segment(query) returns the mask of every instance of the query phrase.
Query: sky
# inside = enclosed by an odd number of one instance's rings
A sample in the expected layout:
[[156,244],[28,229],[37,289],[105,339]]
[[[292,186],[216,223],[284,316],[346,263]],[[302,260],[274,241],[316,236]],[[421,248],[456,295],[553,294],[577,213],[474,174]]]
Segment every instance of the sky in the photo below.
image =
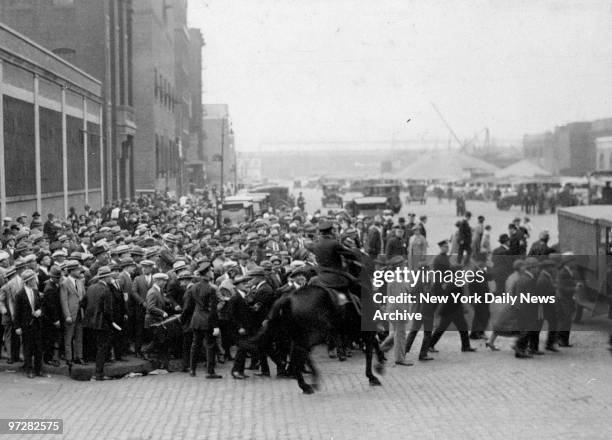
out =
[[338,142],[337,148],[349,148],[353,142],[377,142],[382,145],[405,139],[450,142],[449,130],[433,108],[434,103],[461,140],[469,139],[487,129],[498,144],[520,143],[523,134],[543,132],[568,122],[612,117],[612,1],[460,0],[189,0],[189,26],[201,27],[206,44],[203,50],[204,103],[229,103],[238,151],[268,150],[305,142],[315,149]]

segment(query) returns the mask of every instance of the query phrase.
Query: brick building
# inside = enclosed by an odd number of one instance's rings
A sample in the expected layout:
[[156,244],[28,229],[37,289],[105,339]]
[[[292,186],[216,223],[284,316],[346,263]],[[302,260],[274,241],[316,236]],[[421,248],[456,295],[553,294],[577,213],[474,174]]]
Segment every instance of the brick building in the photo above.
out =
[[0,23],[0,195],[1,215],[16,216],[22,212],[29,216],[35,210],[45,214],[51,212],[66,217],[70,205],[79,210],[86,204],[99,209],[105,196],[103,170],[105,166],[103,139],[103,112],[102,85],[98,80],[16,31]]
[[603,137],[612,135],[612,119],[602,119],[594,121],[569,123],[565,125],[556,127],[554,131],[536,135],[525,135],[523,141],[524,155],[555,175],[578,176],[583,176],[599,167],[597,139]]
[[190,126],[190,142],[189,147],[186,152],[186,169],[187,176],[186,180],[189,184],[190,190],[203,187],[205,182],[204,150],[202,105],[202,49],[205,43],[200,30],[191,28],[189,31],[190,40],[189,71],[189,78],[191,93]]
[[103,122],[105,129],[103,136],[104,150],[105,196],[107,200],[132,197],[134,192],[133,178],[134,174],[133,146],[136,129],[133,103],[132,40],[132,0],[0,0],[0,20],[42,45],[94,77],[102,80],[103,110]]
[[236,154],[234,146],[234,136],[227,104],[203,104],[204,156],[207,180],[209,184],[219,187],[223,179],[224,186],[233,185],[237,179]]

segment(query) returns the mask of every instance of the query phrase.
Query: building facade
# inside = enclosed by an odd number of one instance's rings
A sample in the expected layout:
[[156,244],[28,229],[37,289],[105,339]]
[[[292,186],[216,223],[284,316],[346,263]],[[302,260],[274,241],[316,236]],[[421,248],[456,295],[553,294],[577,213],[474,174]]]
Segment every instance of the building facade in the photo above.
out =
[[186,166],[187,180],[189,188],[192,192],[197,188],[202,188],[205,183],[204,141],[203,137],[202,94],[202,49],[204,45],[204,40],[200,29],[189,28],[190,43],[189,66],[189,78],[191,93],[190,124],[190,142],[189,147],[186,153]]
[[204,156],[206,172],[206,180],[208,184],[213,185],[220,189],[222,183],[224,187],[230,186],[233,187],[237,181],[236,151],[234,147],[234,135],[230,118],[228,104],[203,104],[203,114]]
[[600,167],[600,159],[598,149],[598,138],[612,135],[612,119],[603,119],[593,121],[569,123],[565,125],[556,127],[554,131],[536,135],[525,135],[523,141],[524,156],[535,162],[548,171],[556,175],[573,176],[583,176]]
[[134,110],[132,22],[133,0],[0,0],[0,20],[35,41],[102,82],[103,110],[103,124],[105,128],[103,135],[104,152],[105,200],[128,199],[134,196],[134,166],[133,147],[136,131]]
[[41,213],[52,213],[66,217],[70,206],[80,210],[87,204],[94,208],[99,208],[105,199],[104,180],[105,159],[103,142],[104,132],[104,121],[103,89],[101,82],[18,32],[0,23],[0,194],[1,216],[16,216],[23,212],[29,216],[35,210]]

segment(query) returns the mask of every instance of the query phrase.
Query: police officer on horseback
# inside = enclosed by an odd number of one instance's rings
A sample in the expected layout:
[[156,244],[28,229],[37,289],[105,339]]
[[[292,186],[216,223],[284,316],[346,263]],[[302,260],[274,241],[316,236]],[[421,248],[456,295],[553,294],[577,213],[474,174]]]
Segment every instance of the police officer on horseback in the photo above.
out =
[[315,254],[318,266],[318,273],[317,280],[325,287],[333,289],[347,295],[350,293],[359,294],[358,286],[355,279],[348,273],[343,265],[343,257],[351,262],[357,260],[356,254],[350,249],[342,245],[333,234],[333,224],[328,221],[322,221],[319,226],[320,237],[318,241],[312,245],[311,251]]

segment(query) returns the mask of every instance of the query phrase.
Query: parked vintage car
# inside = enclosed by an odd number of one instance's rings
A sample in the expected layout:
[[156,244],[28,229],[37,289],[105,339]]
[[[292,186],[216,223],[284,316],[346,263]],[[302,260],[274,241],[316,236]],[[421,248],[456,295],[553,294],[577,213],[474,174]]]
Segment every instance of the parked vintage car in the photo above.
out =
[[401,185],[393,183],[382,183],[378,184],[368,185],[363,188],[364,197],[385,197],[387,201],[386,209],[391,209],[396,215],[400,211],[402,204],[400,197],[400,193]]
[[356,198],[351,201],[346,203],[345,206],[346,210],[354,217],[360,215],[372,217],[377,215],[381,215],[387,209],[388,201],[386,197],[363,197],[359,198]]
[[295,200],[293,196],[289,193],[289,188],[284,186],[259,186],[249,190],[249,193],[264,193],[268,195],[268,201],[269,205],[276,209],[280,209],[293,208],[295,205]]
[[323,196],[321,202],[323,208],[341,208],[343,201],[342,196],[340,196],[340,185],[336,183],[327,183],[322,185]]
[[607,313],[612,299],[607,283],[608,273],[612,268],[612,206],[594,205],[586,205],[564,208],[559,208],[558,213],[559,247],[561,252],[572,251],[575,255],[579,276],[583,279],[586,288],[577,294],[577,301],[579,305],[591,311],[592,315]]

